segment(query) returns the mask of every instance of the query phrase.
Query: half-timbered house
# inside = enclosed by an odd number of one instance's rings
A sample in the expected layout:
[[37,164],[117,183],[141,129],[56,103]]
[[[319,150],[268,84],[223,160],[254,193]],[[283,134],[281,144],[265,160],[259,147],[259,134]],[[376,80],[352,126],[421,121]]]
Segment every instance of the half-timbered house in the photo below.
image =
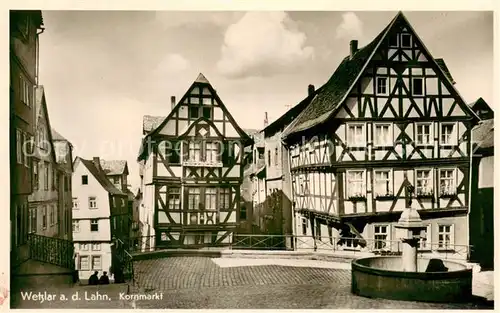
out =
[[144,211],[154,207],[154,225],[156,246],[185,247],[196,247],[228,244],[239,222],[240,206],[240,187],[243,175],[243,148],[251,143],[251,139],[238,125],[208,80],[201,73],[178,102],[172,99],[172,109],[169,115],[161,120],[147,117],[143,124],[146,135],[142,141],[142,147],[138,160],[144,162],[143,193]]
[[[434,58],[403,14],[399,12],[386,28],[369,44],[359,50],[355,40],[351,41],[350,54],[344,58],[332,76],[315,95],[311,102],[284,133],[290,154],[295,209],[299,214],[296,224],[297,232],[309,235],[318,248],[324,243],[340,249],[369,249],[373,251],[398,251],[399,237],[394,226],[410,197],[407,186],[415,186],[413,203],[428,226],[422,233],[423,239],[420,247],[422,251],[445,251],[467,255],[468,235],[467,216],[469,209],[469,176],[471,144],[471,130],[478,119],[455,88],[453,79],[443,59]],[[348,240],[338,239],[341,237],[354,238]]]

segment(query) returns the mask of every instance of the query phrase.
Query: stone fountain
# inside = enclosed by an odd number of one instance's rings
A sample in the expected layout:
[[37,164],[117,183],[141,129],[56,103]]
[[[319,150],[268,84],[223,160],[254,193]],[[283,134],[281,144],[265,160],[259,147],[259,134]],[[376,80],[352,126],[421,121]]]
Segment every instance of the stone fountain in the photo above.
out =
[[403,234],[401,238],[402,246],[402,256],[379,256],[357,259],[352,262],[352,272],[351,289],[353,293],[361,296],[399,300],[404,300],[434,302],[459,302],[471,300],[472,294],[472,271],[464,264],[447,260],[418,257],[418,247],[421,239],[420,234],[422,230],[426,228],[427,224],[423,223],[417,210],[413,208],[411,199],[415,188],[409,184],[407,191],[409,198],[408,205],[403,211],[395,227],[401,229]]

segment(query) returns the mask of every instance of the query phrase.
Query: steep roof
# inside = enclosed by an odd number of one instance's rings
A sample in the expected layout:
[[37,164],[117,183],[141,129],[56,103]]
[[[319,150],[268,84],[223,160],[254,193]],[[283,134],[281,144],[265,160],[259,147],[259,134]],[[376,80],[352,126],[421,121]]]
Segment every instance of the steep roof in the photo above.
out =
[[484,120],[480,121],[478,125],[475,126],[472,130],[472,139],[473,145],[475,149],[486,149],[494,147],[494,119]]
[[52,130],[49,116],[48,111],[46,98],[44,89],[44,85],[38,85],[35,89],[35,111],[36,115],[35,120],[35,131],[37,131],[39,117],[42,113],[45,118],[46,124],[47,134],[51,152],[50,153],[53,159],[53,161],[57,163],[57,157],[55,151],[53,142],[54,142],[51,129]]
[[435,60],[437,64],[452,83],[455,84],[455,82],[444,60],[445,59],[439,58],[435,59]]
[[482,97],[481,97],[472,103],[468,105],[481,119],[485,120],[494,118],[494,111]]
[[109,193],[113,195],[127,195],[121,191],[117,188],[110,182],[106,176],[106,174],[102,169],[97,167],[95,163],[91,160],[86,160],[80,157],[77,157],[81,162],[89,171],[96,179],[105,190]]
[[160,125],[166,118],[166,116],[156,116],[144,115],[143,118],[143,133],[146,134],[150,132]]
[[[360,49],[352,56],[345,57],[327,82],[318,91],[310,103],[283,133],[283,137],[309,129],[322,123],[326,122],[341,105],[357,81],[382,42],[395,24],[401,21],[407,25],[413,31],[412,27],[404,16],[400,11],[387,26],[376,36],[374,40],[364,47]],[[445,76],[449,79],[451,84],[453,84],[452,78],[443,60],[438,58],[435,63],[443,71]],[[470,114],[474,115],[472,110]]]
[[106,175],[121,175],[125,173],[128,174],[128,170],[127,161],[125,160],[102,160],[101,158],[100,163],[103,170]]

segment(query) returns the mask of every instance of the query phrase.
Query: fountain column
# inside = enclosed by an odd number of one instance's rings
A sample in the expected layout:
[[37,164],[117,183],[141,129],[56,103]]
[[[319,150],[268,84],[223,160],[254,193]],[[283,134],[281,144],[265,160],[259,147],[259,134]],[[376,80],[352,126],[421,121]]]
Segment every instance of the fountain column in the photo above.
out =
[[412,195],[414,191],[414,187],[410,185],[406,187],[410,198],[408,202],[408,206],[403,211],[395,227],[405,230],[403,237],[401,238],[402,244],[402,271],[407,272],[417,272],[417,250],[420,239],[420,231],[426,228],[427,225],[424,225],[417,210],[412,207]]

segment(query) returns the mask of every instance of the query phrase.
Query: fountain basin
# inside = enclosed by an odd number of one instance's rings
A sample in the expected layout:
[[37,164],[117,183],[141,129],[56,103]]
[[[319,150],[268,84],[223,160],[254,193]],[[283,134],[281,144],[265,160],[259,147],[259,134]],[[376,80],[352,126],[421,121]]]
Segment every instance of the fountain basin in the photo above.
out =
[[460,302],[469,301],[472,296],[472,269],[468,269],[465,265],[460,263],[446,260],[442,260],[442,264],[448,268],[448,271],[442,271],[426,272],[427,267],[431,259],[425,258],[417,258],[417,272],[404,272],[400,270],[402,267],[402,261],[401,257],[389,257],[371,257],[354,260],[352,263],[352,271],[351,290],[354,294],[366,297],[399,300],[430,302]]

